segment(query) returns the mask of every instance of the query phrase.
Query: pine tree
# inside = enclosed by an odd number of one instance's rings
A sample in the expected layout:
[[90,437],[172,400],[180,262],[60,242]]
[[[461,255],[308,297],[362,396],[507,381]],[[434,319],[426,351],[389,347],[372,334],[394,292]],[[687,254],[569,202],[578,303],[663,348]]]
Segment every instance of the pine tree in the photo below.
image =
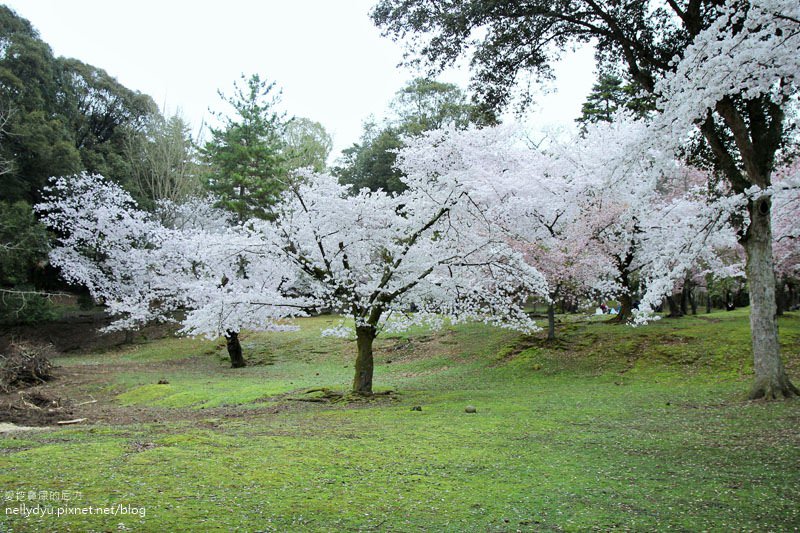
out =
[[219,96],[234,109],[234,116],[224,116],[220,113],[215,114],[223,120],[223,127],[210,129],[212,139],[204,146],[204,158],[209,167],[208,188],[220,198],[221,206],[234,212],[241,222],[251,217],[270,218],[270,206],[274,204],[285,185],[286,167],[285,163],[283,132],[286,122],[285,115],[276,111],[280,96],[274,82],[267,82],[255,74],[248,78],[243,75],[240,83],[234,83],[234,96],[226,96],[220,91]]
[[593,86],[591,92],[582,106],[582,115],[575,120],[584,126],[601,121],[612,122],[618,109],[626,109],[641,119],[654,109],[653,97],[641,96],[642,90],[633,82],[628,82],[613,74],[599,74],[597,82]]

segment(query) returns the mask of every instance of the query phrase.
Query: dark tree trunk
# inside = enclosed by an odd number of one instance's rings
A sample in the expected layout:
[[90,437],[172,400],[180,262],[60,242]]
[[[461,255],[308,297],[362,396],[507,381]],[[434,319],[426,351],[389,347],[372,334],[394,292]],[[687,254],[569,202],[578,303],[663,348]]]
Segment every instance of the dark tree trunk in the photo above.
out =
[[547,340],[555,340],[555,312],[554,305],[551,301],[548,306],[547,312],[548,322],[548,331]]
[[783,277],[778,283],[776,289],[776,311],[778,316],[782,316],[786,308],[787,301],[786,292],[784,289],[786,285],[785,279]]
[[736,307],[734,299],[732,294],[731,293],[730,289],[726,289],[725,296],[725,307],[726,311],[731,311],[736,309]]
[[750,207],[750,225],[743,243],[746,254],[746,269],[750,290],[750,321],[752,346],[754,359],[755,381],[750,393],[750,399],[774,399],[799,395],[800,391],[789,381],[780,356],[776,310],[775,288],[776,284],[772,252],[772,240],[770,214],[771,207],[769,198],[759,198]]
[[681,311],[681,308],[679,304],[676,300],[674,295],[668,295],[666,298],[668,305],[669,309],[669,313],[668,318],[679,318],[683,315]]
[[231,360],[231,364],[232,368],[240,368],[246,366],[246,362],[243,356],[242,348],[238,336],[238,332],[227,330],[225,337],[227,346],[227,350]]
[[372,394],[373,373],[374,369],[373,348],[373,342],[377,334],[376,328],[367,324],[366,326],[359,326],[356,328],[358,353],[355,368],[355,375],[353,385],[353,392],[359,394],[368,395]]
[[688,280],[685,280],[680,296],[680,308],[681,316],[684,316],[688,314],[689,302],[689,292],[690,290]]
[[620,308],[618,314],[613,320],[620,323],[624,323],[628,322],[632,314],[632,299],[629,293],[625,293],[619,296],[618,295],[618,300]]
[[696,298],[695,297],[695,292],[693,288],[690,288],[688,295],[689,302],[689,306],[691,310],[692,315],[697,315],[697,307],[698,307]]
[[632,291],[628,270],[633,260],[633,252],[631,247],[625,257],[622,261],[617,260],[617,268],[619,273],[617,280],[624,291],[618,297],[619,311],[612,321],[620,323],[627,323],[631,316],[632,306]]
[[[734,297],[734,305],[737,307],[748,307],[750,304],[750,298],[749,293],[742,285],[737,291]],[[773,289],[773,295],[774,293],[774,287]]]
[[706,298],[706,313],[708,314],[712,312],[713,304],[712,296],[713,284],[713,275],[709,274],[706,277],[706,290],[705,294]]

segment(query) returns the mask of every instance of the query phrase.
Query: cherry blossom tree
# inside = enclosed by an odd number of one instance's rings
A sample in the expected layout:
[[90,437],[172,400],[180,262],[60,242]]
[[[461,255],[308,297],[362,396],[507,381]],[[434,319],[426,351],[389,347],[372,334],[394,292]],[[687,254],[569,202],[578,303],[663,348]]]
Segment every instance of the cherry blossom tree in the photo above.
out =
[[[573,234],[589,236],[574,243],[589,242],[592,246],[588,248],[600,263],[610,262],[614,285],[605,288],[621,302],[617,321],[641,323],[653,318],[653,310],[685,284],[691,273],[702,266],[703,272],[723,272],[729,267],[720,254],[736,245],[735,235],[729,223],[732,212],[741,207],[739,200],[718,197],[707,190],[708,172],[684,165],[671,150],[651,146],[649,123],[620,114],[613,123],[602,123],[587,127],[581,138],[554,146],[549,151],[564,179],[577,187],[568,205],[574,209]],[[640,301],[634,310],[633,295],[639,293]],[[608,274],[597,279],[607,282]]]
[[[183,207],[163,203],[161,219],[138,210],[130,196],[117,186],[96,176],[83,175],[55,180],[50,190],[51,200],[38,206],[45,222],[62,235],[50,258],[70,281],[83,284],[119,318],[110,328],[133,328],[152,320],[179,321],[185,334],[227,337],[234,367],[243,365],[237,334],[242,329],[286,329],[281,319],[308,311],[331,309],[352,318],[358,347],[353,392],[371,395],[374,363],[372,345],[379,332],[385,328],[401,329],[418,322],[438,326],[446,316],[455,321],[474,319],[530,332],[535,326],[522,309],[529,294],[547,294],[545,282],[502,238],[462,187],[451,177],[418,170],[408,173],[408,191],[398,196],[364,190],[354,196],[331,175],[307,172],[298,176],[274,209],[275,221],[255,219],[237,225],[206,201]],[[342,334],[342,326],[327,333]]]
[[51,262],[58,267],[67,281],[86,286],[93,297],[106,305],[109,314],[115,317],[108,330],[136,329],[151,321],[179,322],[182,334],[226,337],[232,367],[246,366],[237,334],[243,329],[262,330],[282,330],[288,328],[280,319],[302,314],[303,301],[286,297],[279,288],[292,282],[292,271],[281,264],[280,257],[266,249],[262,240],[246,228],[232,224],[229,215],[213,206],[211,200],[192,200],[180,205],[162,201],[155,215],[139,210],[129,194],[115,184],[95,175],[83,174],[55,179],[47,190],[50,200],[37,206],[44,222],[58,233],[59,239],[50,256]]
[[[435,168],[438,173],[453,175],[471,191],[471,197],[482,205],[494,223],[502,228],[508,239],[523,251],[527,261],[546,276],[552,301],[569,293],[616,298],[622,303],[617,319],[624,323],[630,318],[636,278],[641,276],[641,269],[650,270],[665,266],[669,259],[659,256],[663,250],[683,250],[682,265],[701,259],[685,245],[695,228],[665,230],[662,219],[668,212],[680,217],[690,205],[700,211],[699,199],[681,196],[687,189],[687,177],[698,172],[681,165],[669,151],[651,149],[642,140],[648,136],[647,124],[622,116],[615,122],[590,125],[582,136],[563,143],[552,143],[545,149],[532,149],[521,142],[521,133],[510,127],[463,131],[445,130],[430,132],[416,139],[407,139],[408,147],[401,151],[399,160],[409,168],[419,165]],[[719,227],[712,224],[707,231],[714,233]],[[549,335],[553,334],[551,306]],[[680,197],[682,203],[665,208]],[[669,246],[660,242],[670,238]],[[664,278],[674,285],[677,280]],[[682,227],[676,218],[676,228]]]
[[[699,186],[693,186],[682,193],[666,198],[659,204],[654,204],[646,230],[643,234],[638,260],[640,281],[643,288],[639,305],[635,313],[634,323],[641,324],[651,319],[654,310],[661,305],[666,295],[668,301],[678,291],[684,293],[689,292],[697,277],[727,278],[741,273],[736,234],[730,223],[731,215],[741,211],[741,203],[726,197],[719,199],[709,196],[707,189]],[[670,313],[678,316],[685,311],[677,309],[679,303],[670,301]]]
[[[797,292],[797,285],[800,278],[800,160],[783,166],[776,171],[773,181],[774,192],[773,197],[772,222],[773,230],[773,248],[775,260],[775,268],[778,279],[778,296],[779,312],[795,303]],[[788,290],[789,294],[784,293]]]
[[325,332],[334,335],[356,334],[357,347],[353,393],[372,394],[374,365],[373,341],[381,331],[403,329],[414,323],[438,327],[446,316],[453,321],[480,320],[502,327],[531,331],[536,327],[525,313],[523,307],[529,294],[547,294],[545,281],[539,273],[524,262],[521,254],[509,245],[455,177],[418,161],[416,165],[401,166],[408,190],[396,195],[365,189],[354,195],[333,176],[308,172],[299,175],[276,208],[275,223],[261,223],[263,238],[272,242],[305,276],[305,292],[314,307],[331,309],[353,319],[352,329],[342,324]]
[[[616,297],[621,303],[616,321],[642,323],[652,318],[664,298],[683,288],[694,273],[727,276],[735,265],[725,259],[736,244],[735,234],[728,220],[743,207],[741,200],[706,190],[707,172],[684,165],[668,150],[653,149],[648,143],[650,132],[646,123],[620,115],[615,122],[590,125],[581,136],[564,143],[553,142],[543,149],[532,149],[522,142],[522,132],[511,126],[462,131],[437,130],[408,141],[398,158],[406,168],[428,168],[454,177],[468,189],[493,223],[501,228],[509,242],[524,253],[525,259],[547,278],[550,301],[572,292],[583,297]],[[639,309],[633,310],[633,295],[637,288],[643,298]],[[549,307],[549,338],[554,336],[553,306]]]
[[558,161],[562,174],[579,186],[573,201],[576,211],[575,225],[587,232],[595,246],[597,256],[610,262],[615,284],[615,295],[620,304],[616,320],[623,323],[631,318],[637,277],[646,260],[642,256],[644,240],[654,221],[653,215],[667,193],[673,190],[675,181],[680,177],[680,168],[672,157],[660,150],[647,149],[641,142],[646,135],[647,125],[642,121],[633,120],[620,114],[614,122],[594,124],[587,127],[583,135],[569,143],[562,143],[552,149],[552,156]]
[[751,306],[750,316],[755,378],[750,397],[771,399],[798,395],[800,391],[789,381],[780,358],[775,307],[775,282],[773,269],[770,182],[778,152],[791,135],[787,108],[797,100],[800,65],[800,5],[794,0],[752,0],[748,1],[682,0],[627,2],[604,0],[571,0],[556,4],[542,0],[508,3],[479,0],[447,3],[398,0],[381,0],[372,12],[373,20],[394,38],[406,38],[414,53],[409,61],[423,59],[433,71],[442,69],[470,53],[475,87],[484,101],[499,107],[507,105],[523,74],[532,73],[547,76],[560,52],[577,43],[596,42],[597,58],[606,66],[624,65],[632,79],[658,100],[653,138],[665,146],[682,146],[693,137],[701,148],[698,154],[713,171],[713,181],[722,177],[733,195],[747,195],[747,215],[737,227],[746,254]]
[[756,379],[749,397],[770,399],[798,395],[800,391],[789,380],[780,357],[776,312],[774,260],[772,250],[772,209],[771,186],[778,151],[787,139],[787,107],[796,99],[800,69],[800,5],[794,0],[755,0],[750,2],[728,2],[718,9],[712,22],[696,35],[680,56],[673,59],[674,68],[655,84],[654,92],[659,95],[662,112],[657,118],[654,130],[660,133],[662,143],[680,143],[693,131],[701,134],[711,150],[716,169],[724,176],[732,194],[742,196],[746,202],[746,214],[739,228],[739,240],[747,255],[746,271],[750,292],[750,322]]
[[559,160],[551,155],[531,148],[523,142],[523,132],[516,126],[496,127],[461,131],[453,129],[435,130],[418,137],[406,139],[407,146],[399,152],[398,159],[405,168],[415,169],[421,167],[452,176],[470,190],[471,199],[480,204],[485,216],[501,229],[507,242],[522,253],[526,262],[544,275],[548,283],[548,339],[555,337],[554,302],[572,295],[583,299],[588,293],[610,294],[614,285],[609,262],[582,221],[579,201],[584,185],[564,172]]

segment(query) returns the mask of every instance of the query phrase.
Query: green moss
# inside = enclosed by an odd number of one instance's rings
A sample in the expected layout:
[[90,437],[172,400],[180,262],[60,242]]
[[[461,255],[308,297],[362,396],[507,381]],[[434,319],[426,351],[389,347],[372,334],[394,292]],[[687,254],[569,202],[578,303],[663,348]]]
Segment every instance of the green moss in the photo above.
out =
[[[0,529],[85,531],[119,529],[180,531],[246,530],[283,531],[384,530],[402,531],[701,530],[790,530],[799,524],[800,402],[754,403],[745,401],[751,370],[746,312],[740,311],[656,322],[636,329],[592,320],[565,324],[556,344],[478,325],[460,325],[436,334],[421,331],[378,341],[376,386],[398,388],[400,395],[351,405],[292,402],[282,399],[285,392],[300,398],[305,387],[326,386],[346,390],[352,375],[353,343],[317,337],[321,328],[337,319],[324,316],[302,322],[298,333],[246,335],[247,356],[268,358],[273,363],[233,370],[213,356],[154,359],[144,366],[133,351],[114,363],[113,379],[117,408],[161,408],[230,406],[206,415],[184,409],[171,422],[58,429],[26,434],[21,445],[5,445],[0,452],[0,487],[82,491],[84,505],[129,504],[146,508],[146,517],[101,516],[21,519],[0,514]],[[787,366],[799,380],[800,316],[791,312],[780,321]],[[475,405],[477,414],[464,413],[465,405]],[[149,349],[158,352],[161,341],[152,343]]]
[[177,377],[168,384],[148,384],[135,387],[117,396],[117,401],[123,406],[144,405],[163,407],[180,408],[184,407],[205,408],[217,407],[225,405],[230,406],[245,404],[298,389],[302,383],[309,387],[314,382],[301,380],[295,382],[271,380],[267,381],[258,377],[246,376],[241,379],[236,379],[210,383],[204,378],[190,379]]
[[24,438],[24,433],[22,433],[23,437],[18,437],[19,432],[13,434],[5,435],[4,438],[0,438],[0,452],[8,450],[15,450],[23,448],[27,448],[36,445],[36,441],[29,440]]
[[137,343],[126,344],[114,349],[86,354],[72,355],[58,358],[58,363],[63,366],[82,365],[96,365],[114,363],[147,363],[171,361],[194,358],[201,358],[224,352],[224,346],[219,343],[202,338],[179,338],[171,337],[155,341],[141,341]]

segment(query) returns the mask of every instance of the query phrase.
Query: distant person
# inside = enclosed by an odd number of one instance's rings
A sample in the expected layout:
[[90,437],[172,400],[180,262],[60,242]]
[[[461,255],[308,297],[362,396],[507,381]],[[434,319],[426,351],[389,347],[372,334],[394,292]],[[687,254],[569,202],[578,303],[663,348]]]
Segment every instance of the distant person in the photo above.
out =
[[600,308],[601,309],[603,314],[607,314],[608,312],[608,308],[605,303],[601,303]]

